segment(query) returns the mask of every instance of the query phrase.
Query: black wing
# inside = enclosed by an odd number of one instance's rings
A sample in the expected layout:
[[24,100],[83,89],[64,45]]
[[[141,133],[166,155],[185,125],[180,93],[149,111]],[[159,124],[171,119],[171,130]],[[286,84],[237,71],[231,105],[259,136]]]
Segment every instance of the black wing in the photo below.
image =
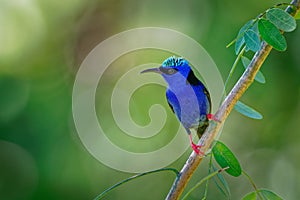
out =
[[210,106],[209,113],[211,112],[211,106],[212,108],[210,95],[208,91],[208,90],[204,87],[203,91],[208,99],[209,103],[209,108]]
[[191,69],[188,75],[187,80],[187,84],[194,85],[198,85],[200,82],[194,74],[192,70],[193,69]]

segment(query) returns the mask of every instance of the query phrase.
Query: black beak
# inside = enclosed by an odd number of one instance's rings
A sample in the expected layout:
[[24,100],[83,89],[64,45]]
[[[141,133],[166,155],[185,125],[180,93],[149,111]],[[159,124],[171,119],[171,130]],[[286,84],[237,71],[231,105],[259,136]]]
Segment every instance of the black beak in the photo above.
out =
[[153,72],[161,74],[162,73],[159,68],[149,68],[151,69],[147,69],[140,72],[140,73],[144,73]]

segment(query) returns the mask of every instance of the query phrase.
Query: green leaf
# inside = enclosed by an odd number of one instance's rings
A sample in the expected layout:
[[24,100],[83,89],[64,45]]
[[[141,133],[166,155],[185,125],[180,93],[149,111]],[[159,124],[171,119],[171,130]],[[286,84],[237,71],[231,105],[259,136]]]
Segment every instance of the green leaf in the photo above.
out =
[[[258,71],[255,77],[255,81],[259,82],[260,83],[265,83],[266,81],[264,76],[262,72],[260,71]],[[246,69],[249,65],[251,61],[247,58],[247,57],[243,56],[241,58],[243,65],[245,68]]]
[[258,191],[264,199],[265,200],[282,200],[284,199],[273,192],[269,190],[263,189],[261,189],[259,190]]
[[241,37],[236,40],[235,47],[235,51],[236,55],[238,55],[242,47],[245,42],[244,37],[241,36]]
[[241,167],[237,159],[231,151],[226,145],[221,142],[217,141],[212,150],[214,157],[217,162],[222,168],[229,167],[229,168],[225,170],[227,173],[231,175],[236,177],[240,176],[242,171],[241,168]]
[[[244,196],[242,200],[257,200],[257,196],[258,196],[262,197],[258,199],[264,198],[261,200],[283,200],[283,198],[282,198],[273,192],[265,189],[261,189],[247,194]],[[259,195],[257,193],[258,191]]]
[[296,29],[296,20],[288,13],[281,9],[277,8],[272,8],[266,12],[266,18],[271,22],[278,28],[286,32],[290,32]]
[[259,35],[258,27],[258,23],[256,21],[251,28],[251,29]]
[[244,67],[247,68],[249,65],[251,61],[249,60],[251,59],[246,58],[248,57],[242,56],[241,59]]
[[258,26],[259,32],[263,40],[264,40],[270,45],[274,48],[279,51],[285,51],[287,47],[287,45],[286,41],[284,37],[281,33],[279,29],[272,23],[269,21],[265,19],[261,18],[258,22]]
[[247,47],[254,52],[258,51],[260,48],[260,41],[259,37],[256,32],[255,32],[251,29],[247,29],[249,30],[245,31],[244,35],[244,39],[246,44],[246,48]]
[[236,55],[238,55],[241,49],[241,48],[245,42],[244,35],[245,31],[249,29],[251,26],[253,22],[253,20],[251,20],[247,22],[239,31],[238,36],[237,34],[237,39],[235,45],[235,51]]
[[234,107],[235,110],[244,115],[250,118],[255,119],[262,119],[263,117],[259,112],[248,106],[240,101],[237,101],[236,105]]
[[249,193],[244,196],[242,200],[256,200],[257,198],[256,199],[257,195],[255,191],[250,193]]
[[[225,196],[229,198],[231,195],[230,189],[228,184],[226,180],[222,174],[218,172],[217,177],[220,182],[221,184],[221,186],[215,177],[213,177],[213,179],[218,188]],[[212,168],[215,172],[217,170],[216,166],[213,164],[212,163]]]

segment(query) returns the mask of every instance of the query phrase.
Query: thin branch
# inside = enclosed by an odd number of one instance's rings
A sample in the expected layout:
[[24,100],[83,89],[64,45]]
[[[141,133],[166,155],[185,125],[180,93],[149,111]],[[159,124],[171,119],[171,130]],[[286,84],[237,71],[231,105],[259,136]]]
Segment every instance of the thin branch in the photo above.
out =
[[215,171],[212,173],[208,175],[204,178],[199,181],[194,187],[190,189],[182,199],[183,200],[187,199],[187,198],[192,192],[206,181],[207,181],[215,176],[220,173],[228,169],[230,167],[226,167]]
[[242,171],[242,173],[249,181],[254,189],[261,200],[265,200],[264,199],[258,190],[258,189],[251,177],[244,171]]
[[[199,141],[198,144],[202,146],[201,151],[206,152],[210,149],[212,145],[214,140],[223,124],[226,119],[236,103],[241,97],[247,89],[252,83],[254,79],[256,74],[259,70],[262,65],[269,54],[272,48],[271,46],[264,42],[263,42],[261,50],[256,53],[253,58],[251,62],[243,74],[235,85],[222,104],[215,115],[216,119],[217,119],[221,122],[219,123],[212,121],[209,125],[204,134]],[[200,156],[192,152],[192,153],[181,170],[173,184],[165,200],[177,200],[181,195],[190,179],[202,160],[204,158]],[[288,6],[287,11],[294,16],[298,12],[300,8],[300,0],[294,0],[290,3],[297,8],[296,11]]]
[[162,168],[160,169],[159,169],[142,173],[138,174],[135,175],[128,178],[117,183],[109,188],[105,190],[100,194],[95,197],[94,200],[99,200],[103,198],[103,197],[107,195],[107,193],[129,181],[139,178],[143,176],[155,173],[165,171],[171,171],[175,173],[177,177],[179,172],[176,169],[172,168]]

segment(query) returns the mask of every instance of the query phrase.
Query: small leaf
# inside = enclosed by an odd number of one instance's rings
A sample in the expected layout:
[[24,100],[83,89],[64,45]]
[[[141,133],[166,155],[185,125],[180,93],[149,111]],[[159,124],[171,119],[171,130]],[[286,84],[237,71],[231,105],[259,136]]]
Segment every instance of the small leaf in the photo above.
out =
[[[219,183],[215,177],[213,177],[213,179],[218,188],[226,197],[230,197],[231,195],[230,189],[228,184],[226,180],[222,174],[223,173],[218,173],[217,176],[218,180],[220,181],[221,185]],[[212,163],[212,167],[215,172],[217,169],[215,165],[213,164]]]
[[273,46],[276,50],[281,51],[285,51],[287,47],[287,45],[286,41],[284,37],[281,33],[279,29],[272,23],[269,21],[265,19],[261,18],[258,22],[258,26],[259,32],[263,40],[265,40],[269,45]]
[[257,198],[256,197],[257,195],[255,191],[250,193],[249,193],[244,196],[242,200],[256,200]]
[[250,118],[255,119],[261,119],[264,117],[261,114],[252,108],[241,102],[242,101],[237,101],[236,105],[234,107],[235,110],[244,115]]
[[266,18],[271,22],[278,28],[286,32],[290,32],[296,29],[296,20],[288,13],[281,9],[277,8],[272,8],[266,12]]
[[242,171],[241,168],[241,167],[237,159],[231,151],[226,145],[221,142],[217,141],[212,150],[214,157],[217,162],[222,168],[229,167],[226,171],[229,174],[236,177],[240,176]]
[[[266,83],[265,77],[264,76],[262,72],[260,71],[258,71],[255,77],[255,80],[260,83]],[[241,58],[243,65],[245,68],[246,69],[249,65],[251,61],[247,58],[247,57],[243,56]]]
[[247,53],[250,49],[248,46],[246,46],[245,50]]
[[246,44],[246,48],[247,47],[254,52],[258,51],[260,48],[260,41],[259,37],[256,32],[255,32],[251,29],[247,29],[249,30],[245,31],[244,35],[244,39]]
[[264,199],[265,200],[282,200],[284,199],[273,192],[266,189],[262,189],[258,190],[258,191]]
[[258,26],[258,22],[255,22],[251,28],[251,29],[259,35]]
[[238,55],[242,47],[245,42],[244,37],[240,36],[242,37],[238,38],[235,44],[235,51],[236,55]]
[[249,60],[251,59],[246,58],[248,57],[242,56],[241,59],[244,67],[247,68],[249,65],[251,61]]
[[251,26],[253,22],[253,20],[248,21],[241,29],[240,29],[238,34],[236,43],[235,44],[235,51],[236,55],[238,55],[241,49],[241,48],[245,42],[244,38],[244,34],[246,30],[248,30]]

